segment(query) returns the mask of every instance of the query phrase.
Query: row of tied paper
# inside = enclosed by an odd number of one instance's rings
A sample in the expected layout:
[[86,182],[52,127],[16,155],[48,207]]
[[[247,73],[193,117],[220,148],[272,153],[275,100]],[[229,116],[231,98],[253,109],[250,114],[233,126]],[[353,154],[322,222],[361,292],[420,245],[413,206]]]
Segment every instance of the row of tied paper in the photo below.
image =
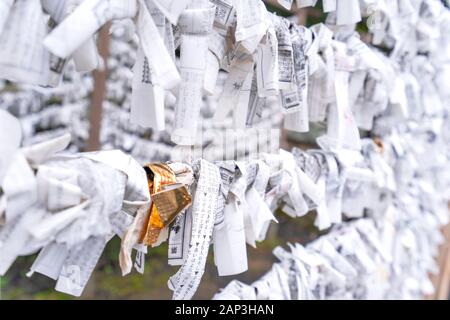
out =
[[[86,1],[77,0],[47,1],[7,0],[0,8],[0,75],[9,80],[47,86],[58,86],[68,60],[72,57],[78,71],[88,71],[102,66],[94,41],[96,31],[109,20],[125,25],[130,34],[136,34],[139,39],[138,54],[133,68],[132,95],[130,118],[134,123],[159,130],[165,129],[165,102],[168,90],[177,98],[171,138],[176,144],[191,145],[196,143],[202,96],[214,94],[219,69],[229,73],[220,96],[214,120],[222,123],[231,112],[235,128],[251,126],[264,107],[267,99],[278,99],[286,115],[285,128],[302,133],[309,130],[309,122],[320,122],[327,120],[330,139],[325,142],[337,147],[360,148],[358,128],[371,129],[373,117],[386,109],[389,88],[405,86],[405,80],[384,64],[383,57],[369,50],[353,31],[355,24],[374,10],[373,1],[323,1],[324,11],[329,13],[326,25],[321,24],[306,28],[268,12],[260,0],[245,1],[237,0],[196,0],[170,1],[150,0],[108,1],[104,0]],[[314,5],[318,1],[296,1],[299,8]],[[402,5],[401,10],[414,9],[412,2],[403,1],[411,6]],[[175,52],[179,47],[180,55],[177,68]],[[293,1],[282,1],[283,6],[290,7]],[[398,99],[402,113],[404,108],[401,95]]]
[[[272,253],[281,261],[274,264],[268,272],[250,285],[234,280],[216,294],[213,299],[224,300],[302,300],[347,299],[351,300],[414,299],[421,299],[425,296],[433,294],[435,289],[428,275],[440,273],[436,259],[439,245],[445,242],[438,227],[442,225],[433,214],[424,214],[419,207],[413,207],[413,213],[390,205],[378,220],[367,218],[351,222],[335,229],[305,246],[298,243],[288,244],[289,251],[277,246]],[[447,207],[444,201],[440,210],[446,211]],[[405,220],[404,215],[409,216]]]
[[[291,153],[280,149],[280,154],[263,154],[258,160],[217,162],[197,161],[191,166],[183,163],[169,163],[173,170],[187,173],[177,177],[177,182],[188,186],[193,197],[193,204],[187,211],[178,216],[174,224],[162,231],[154,246],[169,240],[169,265],[181,265],[180,269],[169,281],[169,288],[173,290],[175,299],[187,299],[193,296],[202,278],[210,244],[214,247],[214,260],[220,276],[239,274],[248,270],[246,244],[256,247],[256,242],[264,240],[270,222],[276,220],[272,213],[278,208],[294,217],[302,216],[314,209],[317,213],[315,224],[320,230],[342,222],[342,213],[347,218],[358,218],[367,214],[377,221],[385,216],[386,208],[405,211],[405,217],[395,227],[418,225],[428,228],[417,231],[430,238],[430,230],[448,222],[447,200],[450,181],[448,166],[448,152],[445,148],[449,137],[444,135],[448,121],[437,126],[432,118],[427,117],[421,127],[397,129],[381,140],[363,139],[363,152],[348,151],[337,154],[322,150],[303,151],[295,148]],[[29,273],[38,272],[58,281],[55,290],[80,296],[107,242],[115,235],[121,236],[122,242],[119,260],[124,275],[132,270],[132,250],[136,249],[135,268],[144,273],[144,259],[148,248],[139,241],[151,203],[146,174],[142,167],[130,157],[119,151],[106,151],[73,154],[61,153],[70,141],[68,135],[36,145],[19,149],[20,139],[20,127],[16,119],[2,111],[0,124],[9,131],[8,142],[3,144],[0,178],[2,182],[0,242],[0,271],[3,276],[18,256],[28,255],[41,250]],[[432,261],[433,251],[428,250],[420,258]],[[385,257],[390,255],[388,247],[380,254]],[[440,138],[429,141],[429,132]]]
[[[393,175],[386,180],[378,176],[377,181],[385,190],[380,198],[373,190],[367,193],[363,201],[365,207],[372,205],[367,218],[336,226],[327,234],[307,245],[289,244],[290,252],[278,247],[273,251],[281,263],[276,263],[268,273],[250,285],[234,280],[216,295],[215,299],[421,299],[435,290],[428,276],[440,272],[437,263],[438,247],[444,240],[441,233],[441,227],[449,222],[448,204],[449,194],[449,152],[448,143],[450,136],[449,112],[450,98],[448,87],[450,60],[448,23],[449,11],[439,1],[374,1],[377,27],[373,32],[373,43],[384,46],[389,52],[389,57],[384,60],[404,81],[394,81],[389,89],[391,93],[383,97],[379,89],[366,90],[366,94],[379,96],[375,101],[389,97],[390,101],[386,110],[376,118],[372,134],[381,135],[384,163],[372,158],[372,164],[384,171],[390,167]],[[361,106],[367,109],[362,114],[371,117],[374,104],[366,103]],[[391,149],[397,154],[393,158],[388,155]],[[358,201],[351,201],[355,206],[359,206]]]

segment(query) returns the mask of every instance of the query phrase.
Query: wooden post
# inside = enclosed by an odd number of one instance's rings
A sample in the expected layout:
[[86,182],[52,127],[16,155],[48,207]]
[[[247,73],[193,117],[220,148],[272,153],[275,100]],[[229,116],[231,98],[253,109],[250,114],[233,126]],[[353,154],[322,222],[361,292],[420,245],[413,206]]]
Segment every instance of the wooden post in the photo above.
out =
[[91,104],[89,112],[89,136],[85,147],[85,151],[92,151],[99,150],[101,146],[100,141],[100,135],[102,115],[102,106],[105,95],[107,74],[107,59],[109,52],[109,35],[110,23],[106,23],[99,31],[97,43],[98,47],[98,51],[104,63],[103,68],[98,70],[95,70],[93,74],[94,78],[94,86],[91,98]]
[[446,241],[442,245],[440,249],[440,260],[439,266],[440,270],[438,279],[438,283],[436,285],[436,299],[441,300],[446,300],[449,298],[450,276],[450,223],[443,229],[443,235]]

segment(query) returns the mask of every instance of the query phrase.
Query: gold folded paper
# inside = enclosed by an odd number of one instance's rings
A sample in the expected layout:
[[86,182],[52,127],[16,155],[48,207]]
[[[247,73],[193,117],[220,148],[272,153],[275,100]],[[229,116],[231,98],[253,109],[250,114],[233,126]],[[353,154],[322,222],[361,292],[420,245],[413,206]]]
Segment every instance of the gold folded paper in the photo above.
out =
[[178,214],[192,202],[191,197],[186,187],[181,184],[177,184],[176,175],[172,169],[167,164],[161,163],[155,163],[144,166],[147,175],[148,185],[152,200],[152,204],[149,211],[139,242],[149,246],[156,242],[162,229],[172,222]]
[[172,184],[174,185],[164,186],[162,191],[152,195],[152,200],[157,209],[164,226],[169,225],[176,217],[179,213],[185,209],[191,204],[192,200],[191,196],[188,190],[185,185],[181,184]]

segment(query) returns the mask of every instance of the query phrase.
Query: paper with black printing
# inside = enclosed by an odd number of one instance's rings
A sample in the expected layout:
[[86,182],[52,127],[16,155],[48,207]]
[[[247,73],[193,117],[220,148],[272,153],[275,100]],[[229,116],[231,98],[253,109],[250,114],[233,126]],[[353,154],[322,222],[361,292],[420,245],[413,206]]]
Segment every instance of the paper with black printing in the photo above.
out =
[[241,273],[247,270],[248,266],[247,261],[246,238],[243,208],[239,205],[240,201],[245,201],[245,192],[247,185],[245,167],[243,166],[238,167],[234,160],[230,164],[232,171],[227,171],[222,168],[221,174],[225,181],[221,183],[225,186],[225,203],[221,204],[221,211],[223,211],[223,221],[214,230],[214,260],[220,276],[232,275]]
[[233,54],[233,59],[229,70],[229,74],[225,81],[223,90],[219,98],[217,107],[213,119],[214,122],[219,123],[224,122],[229,113],[233,111],[234,113],[241,112],[245,112],[246,113],[234,116],[242,118],[247,116],[247,111],[249,100],[252,96],[253,70],[254,63],[251,55],[240,51],[241,48],[238,46]]
[[165,129],[165,116],[164,103],[165,93],[163,88],[158,84],[153,82],[157,81],[150,68],[147,58],[140,47],[137,54],[137,59],[134,68],[132,91],[132,98],[130,114],[130,121],[144,127],[149,127],[159,131]]
[[265,36],[258,45],[255,56],[256,71],[256,75],[258,91],[258,95],[262,97],[273,96],[278,94],[279,86],[279,76],[278,53],[278,43],[274,27],[268,28]]
[[307,100],[308,84],[308,60],[306,53],[312,41],[312,33],[306,28],[298,26],[291,26],[291,37],[293,54],[294,76],[294,84],[295,88],[292,92],[291,90],[282,91],[281,98],[284,111],[288,113],[285,117],[284,127],[288,130],[299,132],[304,132],[309,131],[309,121]]
[[327,135],[318,138],[320,142],[332,149],[337,150],[341,149],[360,150],[361,146],[359,132],[349,104],[349,88],[348,90],[349,69],[353,68],[354,60],[350,57],[346,56],[345,52],[346,48],[342,44],[338,44],[336,53],[339,54],[336,58],[339,65],[336,65],[334,84],[335,84],[336,102],[331,104],[328,109],[327,122]]
[[181,216],[177,217],[175,223],[171,226],[169,238],[168,253],[168,263],[173,266],[178,265],[182,265],[186,259],[188,253],[191,236],[192,224],[192,207],[189,207]]
[[0,42],[2,45],[0,48],[0,74],[2,78],[21,83],[25,83],[35,85],[46,85],[48,80],[50,69],[49,63],[50,59],[49,53],[43,44],[46,33],[45,19],[40,1],[34,1],[18,0],[13,3],[6,21],[0,34]]
[[259,168],[264,168],[262,164],[256,165],[256,162],[253,162],[255,170],[255,174],[249,178],[251,182],[249,185],[250,186],[245,193],[245,198],[240,200],[240,204],[244,217],[244,223],[246,242],[251,246],[256,247],[256,241],[260,242],[265,239],[268,228],[271,221],[277,221],[261,195],[256,188],[263,191],[267,185],[269,177],[269,172]]
[[143,0],[138,0],[138,14],[136,27],[140,45],[146,58],[152,73],[152,81],[165,89],[173,89],[178,85],[181,79],[172,56],[165,45],[160,33],[149,11],[147,6]]
[[182,42],[180,48],[180,72],[182,80],[179,87],[178,97],[175,108],[175,116],[173,130],[171,134],[171,140],[175,143],[181,145],[191,145],[195,144],[200,114],[200,108],[202,101],[202,94],[204,74],[206,65],[208,50],[208,38],[212,31],[214,18],[214,7],[208,1],[194,0],[181,15],[178,23],[181,33]]
[[309,71],[310,73],[308,85],[308,110],[309,120],[312,122],[317,122],[324,121],[326,118],[327,108],[328,104],[335,101],[334,82],[334,72],[335,68],[334,53],[331,43],[333,33],[323,24],[317,24],[310,27],[314,35],[314,39],[308,51]]
[[199,160],[194,166],[198,176],[194,197],[194,202],[192,206],[192,229],[189,250],[186,258],[183,264],[176,274],[171,277],[168,282],[169,289],[174,290],[173,299],[178,300],[190,299],[195,293],[200,283],[201,278],[204,272],[205,265],[212,237],[214,226],[216,209],[220,188],[220,175],[218,167],[204,160]]
[[[206,94],[210,95],[214,95],[220,68],[220,64],[222,60],[225,56],[226,50],[226,36],[220,33],[214,27],[209,37],[209,43],[208,47],[207,58],[203,82],[203,88]],[[218,11],[216,6],[216,22]]]
[[80,297],[98,261],[110,237],[90,237],[79,246],[69,251],[69,252],[62,266],[56,285],[55,290],[75,296]]

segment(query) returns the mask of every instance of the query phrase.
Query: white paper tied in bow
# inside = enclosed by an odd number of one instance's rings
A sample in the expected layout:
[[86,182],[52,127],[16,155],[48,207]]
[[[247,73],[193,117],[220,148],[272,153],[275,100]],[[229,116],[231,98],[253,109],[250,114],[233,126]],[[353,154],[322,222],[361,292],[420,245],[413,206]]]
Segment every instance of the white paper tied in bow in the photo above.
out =
[[332,220],[328,210],[328,196],[326,188],[328,181],[328,169],[326,165],[325,160],[319,152],[309,152],[307,153],[296,148],[294,148],[292,152],[296,158],[297,164],[305,173],[315,184],[318,191],[321,195],[321,200],[316,199],[314,202],[308,195],[303,195],[308,206],[309,210],[316,209],[317,214],[316,219],[314,224],[321,230],[323,230],[331,226]]
[[207,95],[214,95],[216,84],[221,64],[226,54],[227,46],[227,41],[229,37],[228,28],[232,26],[235,21],[235,10],[233,6],[232,0],[211,0],[215,7],[214,27],[209,37],[209,43],[203,85],[203,89]]
[[[304,172],[302,168],[298,167],[295,159],[292,154],[284,150],[280,150],[280,153],[284,159],[285,163],[284,165],[286,169],[290,172],[294,180],[292,187],[289,191],[289,198],[291,202],[296,213],[301,216],[307,213],[309,210],[308,204],[302,194],[306,195],[311,201],[317,205],[321,204],[324,200],[324,195],[323,190],[317,186],[313,180]],[[296,194],[300,191],[300,195]]]
[[[203,83],[203,88],[206,94],[211,95],[215,94],[215,89],[219,73],[220,68],[220,64],[226,53],[226,37],[213,29],[209,37],[209,43]],[[217,8],[216,10],[216,17],[217,15]]]
[[[38,225],[30,232],[38,238],[55,238],[58,242],[66,243],[70,248],[92,236],[105,236],[112,233],[112,227],[110,221],[110,214],[120,211],[125,192],[126,178],[123,173],[111,167],[79,155],[69,158],[62,156],[53,157],[45,162],[50,167],[55,166],[61,169],[77,171],[78,178],[75,184],[71,183],[70,179],[65,181],[61,179],[59,184],[50,176],[46,178],[40,177],[41,186],[47,188],[47,196],[39,199],[44,202],[47,208],[51,206],[55,209],[48,212],[42,222],[42,226]],[[51,191],[57,192],[53,195]],[[47,232],[49,236],[44,236]],[[110,183],[106,183],[109,179]]]
[[[90,71],[98,67],[100,62],[94,37],[92,36],[73,52],[72,57],[77,71],[82,72]],[[43,0],[42,3],[43,8],[50,16],[48,24],[49,33],[68,15],[73,11],[82,0],[70,1],[66,0],[62,1]],[[68,60],[68,58],[63,58],[50,54],[50,69],[48,85],[54,87],[58,86],[61,82],[62,77]]]
[[279,86],[278,76],[279,78],[278,51],[278,42],[274,28],[269,27],[266,34],[262,39],[257,48],[255,56],[256,64],[256,75],[258,90],[258,95],[262,97],[275,96],[278,94]]
[[244,214],[240,205],[244,200],[247,186],[245,166],[239,166],[234,162],[231,163],[235,165],[233,179],[228,192],[226,202],[223,211],[223,227],[214,229],[214,260],[218,270],[218,275],[223,276],[232,275],[242,273],[248,269],[247,259],[246,240]]
[[78,172],[75,170],[61,168],[44,165],[40,165],[38,169],[36,177],[38,185],[38,193],[40,201],[46,204],[49,211],[55,211],[67,208],[76,204],[80,204],[83,197],[82,190],[77,185],[77,180],[79,177]]
[[217,108],[213,117],[213,121],[217,123],[221,123],[225,121],[228,115],[233,111],[233,122],[236,128],[243,128],[246,122],[250,122],[249,100],[251,109],[256,107],[257,92],[256,79],[253,78],[253,66],[254,68],[253,56],[245,52],[239,43],[228,56],[231,60],[228,77],[226,78],[223,90],[219,98]]
[[355,66],[355,59],[347,55],[347,49],[344,43],[339,43],[334,41],[336,65],[335,76],[334,82],[336,97],[336,102],[331,104],[328,109],[327,122],[327,135],[317,138],[317,143],[326,150],[333,150],[338,153],[340,149],[361,150],[361,145],[359,133],[356,123],[349,104],[349,73]]
[[166,47],[157,27],[150,14],[148,8],[143,0],[139,0],[138,6],[137,27],[137,33],[139,37],[141,47],[145,56],[148,60],[149,66],[152,72],[152,82],[158,85],[165,89],[171,89],[176,87],[180,81],[180,76],[171,55]]
[[[259,167],[256,162],[251,162],[247,167],[246,173],[247,177],[247,186],[244,197],[239,203],[240,209],[243,213],[246,242],[251,246],[256,247],[256,241],[260,242],[264,240],[270,223],[272,220],[277,222],[271,211],[258,191],[255,186],[258,177],[258,181],[266,181],[266,186],[269,178],[268,172],[263,170],[259,171]],[[257,188],[261,189],[266,187],[262,185]],[[253,171],[251,174],[249,169]],[[264,178],[263,175],[267,175]]]
[[197,135],[198,123],[200,116],[200,109],[202,101],[202,93],[204,74],[206,65],[208,48],[208,38],[212,30],[214,18],[214,7],[209,2],[195,1],[182,14],[178,22],[182,39],[180,51],[180,70],[182,81],[179,87],[178,97],[175,109],[175,114],[174,127],[171,136],[171,140],[175,143],[181,145],[194,145]]
[[270,16],[275,32],[278,46],[277,57],[278,55],[278,85],[280,89],[285,89],[289,90],[294,88],[293,84],[294,78],[293,52],[291,37],[289,29],[290,24],[288,20],[274,15]]
[[215,163],[219,168],[221,178],[220,193],[218,204],[216,209],[216,213],[215,230],[223,228],[225,219],[224,214],[224,209],[227,202],[228,197],[230,190],[230,188],[235,178],[237,168],[234,161],[226,161],[224,162],[219,162]]
[[282,91],[281,98],[284,111],[288,113],[285,117],[284,127],[288,130],[299,132],[305,132],[309,130],[309,121],[307,99],[309,71],[308,70],[308,58],[306,53],[312,42],[312,33],[304,27],[295,25],[291,25],[291,36],[293,55],[294,75],[295,87],[294,91]]
[[[297,166],[313,181],[311,182],[317,183],[319,179],[323,172],[323,165],[320,163],[318,158],[313,155],[307,153],[298,148],[294,148],[291,152],[295,158]],[[310,209],[316,207],[319,203],[313,203],[309,197],[304,198],[307,202]]]
[[[165,96],[165,90],[153,68],[154,62],[150,62],[148,57],[144,53],[142,45],[140,45],[137,54],[136,62],[133,68],[132,96],[130,116],[130,121],[144,127],[149,127],[159,131],[165,129],[165,112],[164,108]],[[156,28],[149,28],[154,32],[158,32],[154,36],[160,37],[166,43],[172,39],[166,39],[165,34],[167,22],[162,12],[157,9],[152,2],[147,2],[147,6]],[[148,19],[148,15],[142,16]]]
[[323,23],[311,26],[310,28],[314,35],[314,39],[307,53],[309,65],[308,92],[308,114],[310,122],[319,122],[326,120],[327,106],[328,104],[335,101],[334,76],[335,65],[333,49],[331,45],[333,34]]

